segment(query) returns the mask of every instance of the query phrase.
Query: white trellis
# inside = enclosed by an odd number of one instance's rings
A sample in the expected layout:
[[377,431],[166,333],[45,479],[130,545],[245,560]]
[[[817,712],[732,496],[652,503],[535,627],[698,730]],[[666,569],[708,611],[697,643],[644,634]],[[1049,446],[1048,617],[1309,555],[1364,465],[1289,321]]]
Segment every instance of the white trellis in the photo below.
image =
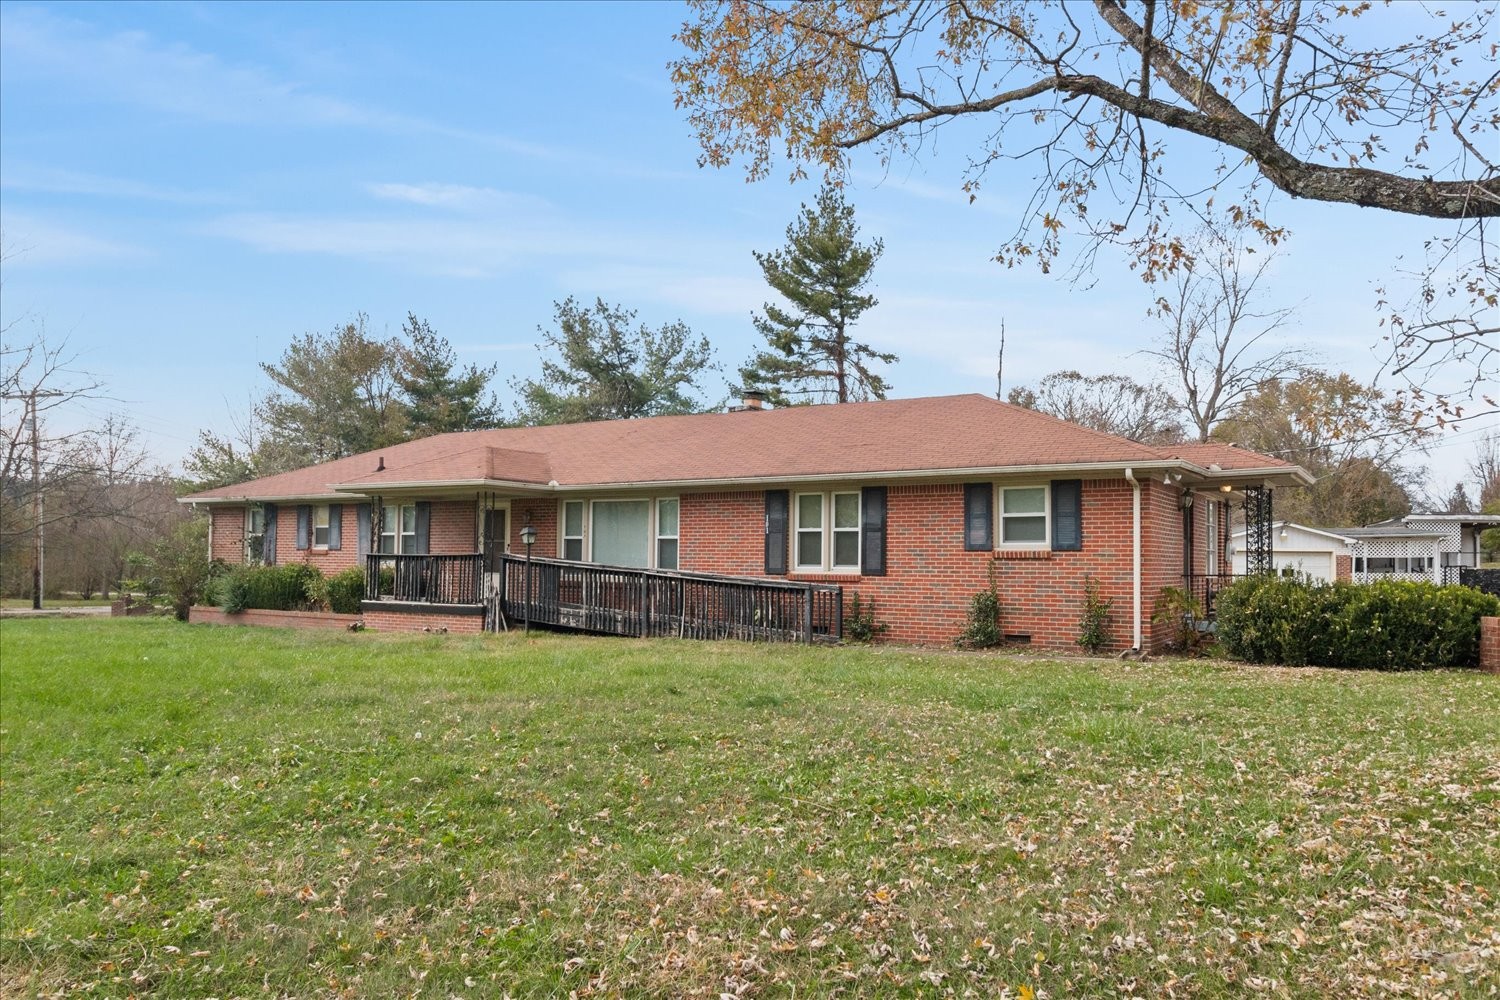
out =
[[1380,580],[1404,580],[1441,582],[1438,554],[1441,537],[1424,537],[1367,538],[1360,540],[1353,546],[1355,582],[1365,583]]

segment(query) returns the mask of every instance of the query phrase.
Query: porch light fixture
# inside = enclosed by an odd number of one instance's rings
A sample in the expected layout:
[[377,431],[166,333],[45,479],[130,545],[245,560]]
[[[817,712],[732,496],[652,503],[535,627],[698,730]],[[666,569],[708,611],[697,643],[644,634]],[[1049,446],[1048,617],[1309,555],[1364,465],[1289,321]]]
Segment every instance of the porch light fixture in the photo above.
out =
[[535,527],[531,524],[528,515],[528,522],[520,529],[520,538],[526,548],[526,558],[524,576],[525,599],[523,605],[523,633],[529,634],[529,621],[532,598],[532,566],[531,562],[533,545],[537,539],[537,532]]
[[1220,491],[1224,493],[1231,493],[1233,490],[1233,486],[1229,484],[1222,484],[1220,487]]
[[1179,505],[1181,510],[1185,512],[1189,511],[1193,508],[1195,496],[1191,490],[1185,490],[1179,498]]

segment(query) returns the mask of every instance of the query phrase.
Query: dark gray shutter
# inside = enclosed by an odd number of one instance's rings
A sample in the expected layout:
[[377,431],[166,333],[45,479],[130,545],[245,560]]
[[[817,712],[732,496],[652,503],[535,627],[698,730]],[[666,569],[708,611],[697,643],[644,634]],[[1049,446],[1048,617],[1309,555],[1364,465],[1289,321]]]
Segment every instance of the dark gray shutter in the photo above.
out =
[[431,502],[417,502],[415,506],[416,534],[416,554],[429,554],[430,550],[429,543],[431,511]]
[[263,563],[267,565],[276,565],[277,528],[278,510],[276,504],[263,504],[265,523],[265,529],[263,537],[262,556]]
[[765,494],[765,573],[769,575],[783,575],[787,574],[789,495],[788,490],[767,490]]
[[356,509],[357,521],[357,536],[358,554],[361,558],[372,551],[371,544],[371,507],[369,503],[358,505]]
[[964,549],[970,551],[987,551],[993,549],[993,485],[989,483],[971,483],[964,486]]
[[886,538],[887,487],[864,487],[861,492],[861,574],[869,576],[883,576],[886,572]]
[[298,505],[296,509],[296,549],[305,550],[310,547],[311,521],[311,505]]
[[1081,551],[1082,544],[1081,480],[1056,480],[1051,483],[1052,499],[1052,551]]
[[329,527],[328,550],[341,550],[342,504],[330,504],[329,509]]

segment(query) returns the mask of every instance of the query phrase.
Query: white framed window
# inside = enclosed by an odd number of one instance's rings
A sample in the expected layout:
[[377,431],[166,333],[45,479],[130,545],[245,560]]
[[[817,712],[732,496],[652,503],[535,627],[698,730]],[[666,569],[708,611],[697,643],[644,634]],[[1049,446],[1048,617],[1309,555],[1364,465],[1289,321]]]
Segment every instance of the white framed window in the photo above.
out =
[[859,541],[860,511],[860,493],[836,493],[832,495],[832,542],[829,560],[830,568],[836,570],[858,570],[860,565]]
[[1221,541],[1219,537],[1219,504],[1215,502],[1208,502],[1206,509],[1206,531],[1207,535],[1206,572],[1211,575],[1219,573]]
[[330,540],[330,509],[328,505],[313,506],[312,515],[312,545],[314,549],[328,549]]
[[798,494],[796,498],[795,515],[795,565],[797,569],[823,570],[823,552],[824,494]]
[[245,561],[250,564],[263,563],[265,558],[264,548],[266,525],[266,510],[260,506],[252,506],[246,510]]
[[1050,491],[1046,485],[1030,486],[1007,486],[999,488],[1000,529],[998,539],[1000,546],[1043,547],[1050,542]]
[[656,501],[656,569],[678,570],[680,503],[678,499],[660,499]]
[[398,554],[416,552],[416,507],[412,505],[385,505],[382,510],[378,550],[380,554]]
[[584,561],[584,501],[567,501],[563,503],[562,530],[560,534],[561,558],[576,561]]
[[858,572],[860,568],[860,494],[855,492],[797,494],[795,508],[795,570],[817,572]]

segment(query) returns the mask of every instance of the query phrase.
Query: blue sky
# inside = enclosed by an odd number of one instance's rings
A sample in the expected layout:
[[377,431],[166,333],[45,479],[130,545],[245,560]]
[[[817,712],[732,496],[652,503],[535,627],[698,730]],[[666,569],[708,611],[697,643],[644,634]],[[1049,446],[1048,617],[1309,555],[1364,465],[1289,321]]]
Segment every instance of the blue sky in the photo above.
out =
[[[136,419],[156,455],[177,462],[201,427],[225,427],[264,388],[255,362],[275,360],[294,335],[331,328],[363,310],[376,331],[395,331],[412,310],[452,342],[465,362],[498,363],[503,378],[535,373],[537,326],[550,324],[554,300],[570,295],[625,304],[653,325],[680,318],[712,339],[724,370],[718,393],[756,344],[750,316],[768,296],[751,251],[773,249],[814,183],[745,182],[740,170],[701,170],[686,117],[674,107],[666,65],[678,53],[670,35],[686,15],[678,5],[0,4],[0,219],[6,252],[0,315],[22,337],[43,323],[50,340],[65,338],[118,401],[89,403],[80,420],[120,408]],[[856,161],[849,191],[866,235],[886,242],[874,283],[881,304],[861,323],[861,336],[902,358],[889,376],[897,396],[995,390],[994,359],[1002,319],[1007,327],[1006,386],[1066,368],[1149,377],[1150,291],[1111,254],[1100,254],[1092,286],[988,262],[1017,223],[1013,212],[1032,186],[1031,167],[992,177],[975,205],[959,192],[967,132],[954,127],[919,161],[882,169],[872,158]],[[1271,300],[1299,308],[1289,339],[1319,352],[1325,365],[1371,378],[1380,360],[1374,286],[1402,254],[1417,255],[1433,224],[1355,209],[1281,202],[1275,218],[1295,233],[1276,269]],[[1433,473],[1447,484],[1460,473],[1474,434],[1469,430],[1432,453]],[[1182,148],[1189,169],[1208,151]]]

